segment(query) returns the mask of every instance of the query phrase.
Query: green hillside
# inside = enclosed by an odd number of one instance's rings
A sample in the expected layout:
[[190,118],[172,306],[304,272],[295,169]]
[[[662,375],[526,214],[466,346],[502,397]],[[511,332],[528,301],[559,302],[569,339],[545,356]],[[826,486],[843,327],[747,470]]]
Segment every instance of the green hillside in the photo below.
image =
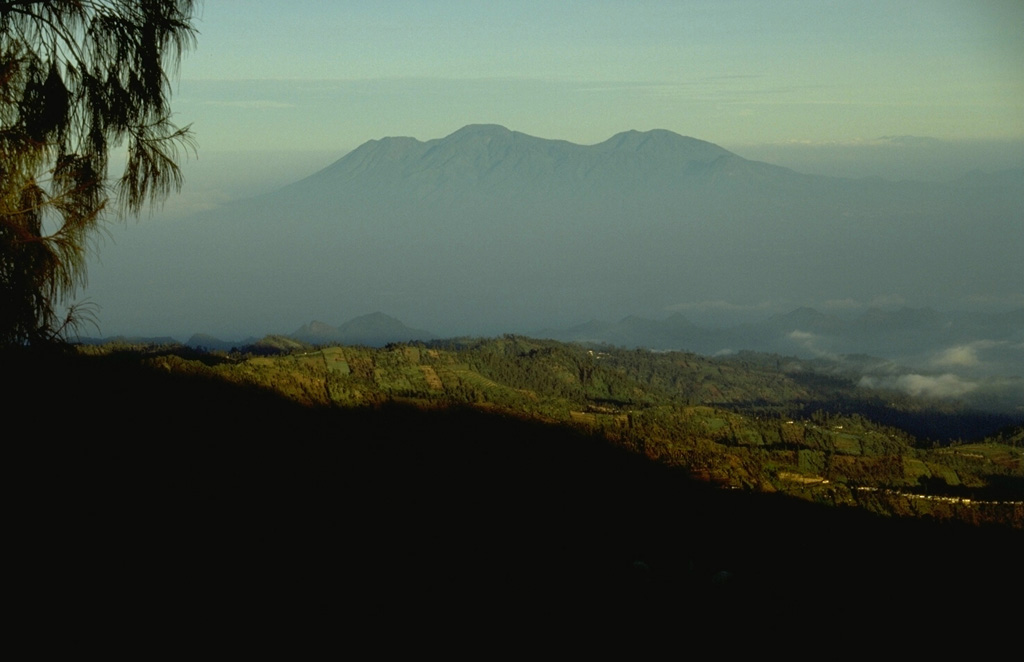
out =
[[[1017,436],[1004,432],[984,439],[985,424],[998,427],[1008,421],[995,417],[976,422],[970,412],[933,408],[902,396],[858,388],[850,380],[816,373],[795,359],[748,353],[719,360],[686,353],[598,348],[513,336],[490,339],[462,339],[381,347],[322,347],[264,342],[246,354],[189,356],[171,350],[145,356],[144,364],[176,373],[201,375],[272,390],[298,403],[326,408],[378,407],[391,402],[429,409],[461,406],[575,428],[720,488],[790,495],[822,504],[863,508],[879,514],[997,523],[1024,529],[1024,450]],[[974,422],[978,437],[970,440],[918,438],[913,431],[923,417],[933,426],[945,419],[948,428],[962,433],[965,418]]]
[[265,345],[250,354],[218,355],[167,347],[104,347],[73,354],[0,354],[10,383],[5,412],[13,422],[5,446],[10,476],[13,567],[31,569],[32,591],[18,601],[24,614],[48,607],[59,594],[61,609],[148,640],[161,623],[253,635],[252,624],[271,629],[317,623],[350,633],[427,631],[443,641],[464,630],[508,632],[541,623],[653,628],[662,633],[734,634],[751,612],[757,629],[832,632],[864,617],[866,602],[889,602],[933,608],[957,607],[959,621],[993,623],[993,607],[1024,588],[1020,505],[977,503],[1000,490],[1021,501],[1020,428],[979,443],[918,448],[910,435],[850,414],[821,414],[789,419],[774,412],[773,388],[813,402],[822,389],[774,371],[685,355],[595,349],[509,337],[371,348]]

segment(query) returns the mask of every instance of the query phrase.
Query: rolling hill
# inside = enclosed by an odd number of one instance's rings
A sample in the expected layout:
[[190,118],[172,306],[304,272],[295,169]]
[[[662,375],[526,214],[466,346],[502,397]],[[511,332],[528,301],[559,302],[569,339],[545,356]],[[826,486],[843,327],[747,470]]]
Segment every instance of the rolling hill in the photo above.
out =
[[[785,407],[811,405],[816,397],[840,404],[857,390],[848,382],[786,372],[753,356],[716,361],[689,354],[600,350],[514,336],[389,346],[300,348],[230,356],[170,348],[87,347],[59,355],[8,351],[1,358],[15,389],[7,400],[11,414],[26,422],[60,421],[11,436],[12,562],[31,573],[31,586],[17,598],[32,614],[49,613],[55,594],[80,629],[106,632],[112,622],[143,637],[170,622],[240,633],[321,623],[375,641],[399,627],[447,639],[453,626],[505,633],[535,624],[653,628],[674,635],[683,624],[709,637],[800,627],[818,632],[845,631],[877,599],[909,605],[900,624],[927,624],[956,608],[958,624],[972,627],[1012,621],[1012,613],[995,609],[1023,587],[1021,510],[1021,472],[1020,426],[978,443],[933,448],[920,446],[907,434],[847,411],[779,418]],[[79,387],[48,399],[56,380]],[[746,613],[764,606],[751,627]]]

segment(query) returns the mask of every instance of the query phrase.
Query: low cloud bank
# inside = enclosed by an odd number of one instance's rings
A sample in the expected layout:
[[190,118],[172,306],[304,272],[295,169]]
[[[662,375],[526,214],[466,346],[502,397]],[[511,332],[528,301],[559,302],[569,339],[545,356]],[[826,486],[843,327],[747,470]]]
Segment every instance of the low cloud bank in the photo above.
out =
[[937,376],[932,376],[916,374],[906,374],[893,378],[891,388],[902,391],[912,396],[921,396],[941,398],[959,398],[978,389],[978,384],[951,373],[947,373]]
[[863,375],[857,385],[866,388],[896,391],[915,397],[962,401],[966,405],[986,411],[996,411],[1020,415],[1024,414],[1024,379],[1013,377],[990,377],[979,379],[970,379],[951,373],[936,375],[925,375],[914,373],[884,376],[874,375]]
[[823,339],[815,333],[799,330],[792,330],[786,337],[801,347],[804,351],[808,352],[817,358],[830,360],[842,364],[844,359],[841,355],[823,348],[820,345]]

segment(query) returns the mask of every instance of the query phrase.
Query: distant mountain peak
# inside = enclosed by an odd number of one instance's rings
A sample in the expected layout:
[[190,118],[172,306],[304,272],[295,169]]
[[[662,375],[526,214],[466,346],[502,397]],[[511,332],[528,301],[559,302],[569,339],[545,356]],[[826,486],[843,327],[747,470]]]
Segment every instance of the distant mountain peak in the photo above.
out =
[[643,131],[632,129],[614,135],[606,142],[614,142],[620,144],[640,144],[657,140],[696,140],[669,130],[661,129],[654,129]]
[[465,146],[484,146],[488,148],[510,145],[524,139],[531,140],[540,140],[497,124],[469,124],[441,139],[429,141],[428,144],[450,145],[460,147]]
[[304,325],[291,334],[297,337],[324,337],[331,336],[337,333],[338,329],[336,327],[320,321],[314,320],[308,324]]
[[427,340],[435,337],[430,332],[409,327],[396,318],[380,312],[375,312],[354,318],[337,327],[322,322],[314,321],[304,325],[293,333],[292,337],[303,341],[319,343],[334,342],[375,346],[381,346],[390,342],[403,342],[413,340]]
[[676,133],[665,129],[655,129],[646,131],[631,130],[619,133],[597,146],[605,150],[646,152],[668,150],[682,150],[693,160],[711,161],[724,156],[734,156],[732,152],[712,143]]
[[491,124],[481,123],[479,124],[469,124],[459,129],[448,136],[450,138],[471,135],[500,135],[505,136],[510,135],[514,132],[504,126],[496,124]]
[[[375,188],[391,196],[397,191],[411,191],[418,195],[440,193],[452,184],[478,186],[483,179],[503,183],[519,193],[518,187],[529,187],[541,182],[543,191],[558,185],[577,186],[582,178],[594,177],[597,190],[607,190],[611,182],[655,178],[675,177],[694,166],[703,171],[711,164],[727,161],[744,162],[742,158],[715,144],[662,129],[625,131],[595,145],[582,145],[566,141],[540,138],[495,124],[469,124],[444,137],[423,141],[408,137],[389,137],[368,141],[331,165],[298,184],[300,189],[308,182],[331,180],[333,189],[341,180],[360,180],[355,192],[361,195]],[[559,169],[560,185],[553,177]]]

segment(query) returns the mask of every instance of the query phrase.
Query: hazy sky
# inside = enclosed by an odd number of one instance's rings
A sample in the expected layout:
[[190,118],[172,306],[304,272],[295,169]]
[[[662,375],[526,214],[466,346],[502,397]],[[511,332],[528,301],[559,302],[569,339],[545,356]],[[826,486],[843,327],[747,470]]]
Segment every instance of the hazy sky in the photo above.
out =
[[[593,145],[625,130],[662,128],[716,143],[745,156],[822,174],[898,178],[947,178],[974,168],[995,170],[1024,164],[1024,0],[730,0],[606,1],[507,0],[501,4],[475,1],[204,0],[199,5],[197,49],[183,60],[172,101],[177,123],[193,125],[200,156],[185,165],[186,189],[152,219],[112,228],[111,239],[92,261],[90,295],[104,306],[103,320],[116,320],[115,302],[128,299],[104,294],[103,283],[125,287],[117,261],[146,260],[142,246],[147,230],[164,219],[283,186],[319,170],[368,140],[403,135],[425,140],[443,137],[470,123],[493,123],[539,137]],[[111,322],[105,332],[130,331]]]
[[406,134],[422,139],[441,137],[470,122],[498,123],[529,134],[591,144],[625,129],[663,128],[723,144],[801,141],[852,141],[907,134],[947,139],[1024,138],[1024,3],[1019,0],[774,0],[676,0],[660,2],[513,0],[497,4],[468,1],[333,1],[206,0],[200,9],[198,49],[183,63],[175,108],[181,122],[192,122],[205,150],[349,150],[369,139]]
[[[189,188],[168,209],[184,212],[285,184],[322,168],[367,140],[405,134],[424,140],[442,137],[469,123],[495,123],[536,136],[593,145],[623,130],[662,128],[720,144],[744,156],[821,174],[904,177],[945,176],[972,168],[1007,167],[1024,158],[1024,4],[1019,0],[786,0],[556,1],[510,0],[499,4],[471,1],[205,0],[198,11],[198,48],[182,63],[173,104],[179,124],[191,123],[199,141],[200,159],[185,166]],[[897,158],[862,148],[885,136],[927,136],[971,147]],[[943,168],[934,164],[948,156],[957,163]],[[1002,157],[993,163],[990,146]]]

